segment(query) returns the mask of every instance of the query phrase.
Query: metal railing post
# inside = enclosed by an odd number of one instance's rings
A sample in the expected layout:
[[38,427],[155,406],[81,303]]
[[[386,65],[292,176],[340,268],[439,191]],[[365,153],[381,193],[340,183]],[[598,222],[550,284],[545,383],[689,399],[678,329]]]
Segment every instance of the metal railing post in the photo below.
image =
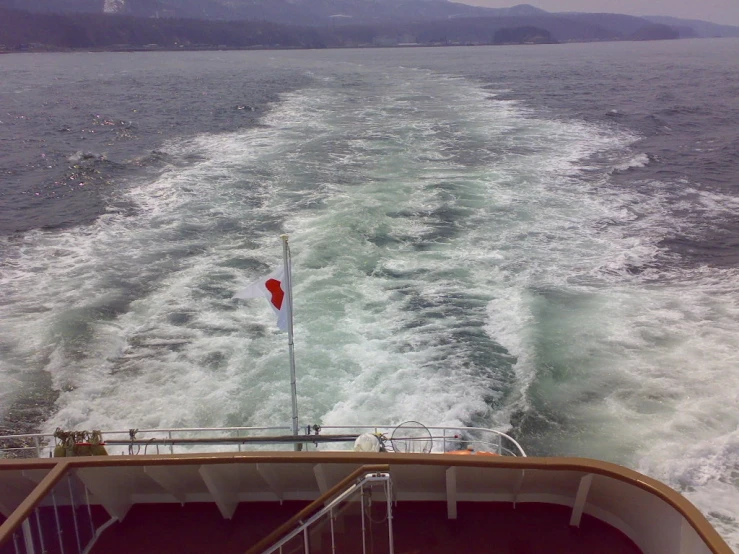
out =
[[331,544],[332,542],[331,549],[332,554],[336,553],[335,541],[334,532],[334,520],[333,509],[331,509],[329,513],[330,522]]
[[25,554],[35,554],[35,547],[32,533],[32,529],[28,518],[22,522],[22,528],[23,538],[25,545]]
[[72,476],[69,472],[67,475],[68,481],[68,485],[70,493],[70,508],[72,512],[73,520],[79,553],[82,554],[82,546],[79,532],[79,528],[77,519],[77,515],[75,506],[75,502],[72,483]]
[[365,525],[364,502],[364,483],[362,486],[360,493],[361,512],[362,528],[362,550],[363,554],[366,554],[366,536]]
[[85,490],[85,494],[86,504],[88,509],[88,513],[90,522],[91,532],[91,542],[95,540],[95,536],[96,532],[93,519],[89,497],[89,493],[86,485],[83,484]]
[[51,490],[52,501],[53,505],[58,537],[60,548],[60,553],[64,554],[64,549],[62,537],[62,533],[61,525],[58,512],[57,504],[54,489]]
[[391,554],[395,554],[395,545],[393,541],[393,498],[392,500],[393,492],[393,482],[388,479],[385,483],[385,492],[387,503],[387,529],[389,553]]
[[38,507],[34,509],[34,512],[38,531],[41,550],[42,553],[46,553],[46,549],[45,547],[42,529],[40,521],[39,511]]

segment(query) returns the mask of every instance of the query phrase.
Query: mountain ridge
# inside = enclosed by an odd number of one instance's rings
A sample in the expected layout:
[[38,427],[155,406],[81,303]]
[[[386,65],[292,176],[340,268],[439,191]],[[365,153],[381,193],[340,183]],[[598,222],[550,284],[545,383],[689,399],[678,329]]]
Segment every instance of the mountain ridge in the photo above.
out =
[[20,50],[32,43],[34,49],[125,48],[153,47],[162,48],[253,48],[278,47],[301,48],[380,46],[414,43],[426,45],[495,44],[495,36],[546,37],[551,43],[626,40],[655,40],[712,36],[739,36],[739,27],[721,26],[707,22],[657,16],[645,18],[620,14],[596,13],[551,13],[527,4],[503,8],[479,8],[442,0],[0,0],[0,43],[7,50]]

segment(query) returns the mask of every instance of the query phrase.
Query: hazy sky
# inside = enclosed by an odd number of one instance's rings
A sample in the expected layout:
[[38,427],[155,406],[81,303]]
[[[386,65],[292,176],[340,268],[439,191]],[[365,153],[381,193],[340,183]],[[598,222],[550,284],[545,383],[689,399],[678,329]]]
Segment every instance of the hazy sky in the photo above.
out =
[[552,12],[570,11],[619,13],[633,15],[666,15],[690,19],[699,19],[719,23],[739,26],[739,0],[531,0],[451,0],[457,2],[480,6],[495,7],[508,7],[518,4],[527,3]]

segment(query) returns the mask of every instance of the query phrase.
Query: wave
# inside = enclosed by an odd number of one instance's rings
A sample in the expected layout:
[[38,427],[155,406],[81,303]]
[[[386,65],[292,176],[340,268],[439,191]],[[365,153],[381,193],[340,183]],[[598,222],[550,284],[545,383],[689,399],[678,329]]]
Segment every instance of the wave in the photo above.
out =
[[642,168],[647,166],[652,160],[649,154],[644,153],[640,153],[625,162],[616,165],[612,168],[611,172],[625,172],[631,169]]
[[[734,450],[731,429],[705,429],[722,405],[721,421],[736,422],[733,365],[737,324],[733,271],[665,264],[664,239],[696,221],[673,218],[677,187],[688,212],[700,203],[703,218],[728,214],[724,195],[697,193],[675,183],[652,181],[617,187],[611,177],[649,165],[649,155],[632,151],[635,135],[616,127],[542,117],[467,80],[421,70],[357,68],[348,64],[301,90],[283,95],[255,128],[235,133],[204,134],[169,141],[160,149],[177,162],[164,164],[160,175],[138,175],[117,200],[135,209],[112,210],[87,227],[28,233],[4,239],[0,312],[1,360],[4,385],[22,365],[51,374],[57,411],[41,427],[144,427],[284,424],[289,418],[285,339],[276,331],[270,310],[263,301],[233,302],[232,292],[280,262],[278,234],[290,232],[293,244],[300,416],[303,422],[323,424],[420,420],[430,424],[480,424],[513,429],[534,453],[588,455],[644,467],[671,482],[706,490],[725,485]],[[676,454],[686,443],[697,446],[688,463]],[[694,477],[713,464],[717,470],[705,482]]]

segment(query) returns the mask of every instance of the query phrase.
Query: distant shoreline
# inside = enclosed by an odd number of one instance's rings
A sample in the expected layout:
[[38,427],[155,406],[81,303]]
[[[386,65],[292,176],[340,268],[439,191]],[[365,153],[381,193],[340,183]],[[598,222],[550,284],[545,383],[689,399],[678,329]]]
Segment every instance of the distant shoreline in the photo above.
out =
[[275,46],[255,47],[251,46],[237,47],[210,46],[188,47],[177,47],[159,46],[153,47],[137,46],[114,48],[77,48],[45,47],[41,46],[18,49],[12,49],[0,50],[0,54],[55,53],[99,53],[103,52],[120,53],[163,52],[205,52],[228,51],[287,51],[310,50],[355,50],[366,49],[370,50],[391,49],[438,48],[473,47],[538,46],[557,46],[569,44],[612,43],[669,42],[691,40],[726,39],[737,38],[735,37],[703,37],[690,39],[616,40],[587,40],[545,43],[516,43],[494,44],[489,43],[469,44],[420,44],[378,45],[339,46],[314,47],[306,46]]

